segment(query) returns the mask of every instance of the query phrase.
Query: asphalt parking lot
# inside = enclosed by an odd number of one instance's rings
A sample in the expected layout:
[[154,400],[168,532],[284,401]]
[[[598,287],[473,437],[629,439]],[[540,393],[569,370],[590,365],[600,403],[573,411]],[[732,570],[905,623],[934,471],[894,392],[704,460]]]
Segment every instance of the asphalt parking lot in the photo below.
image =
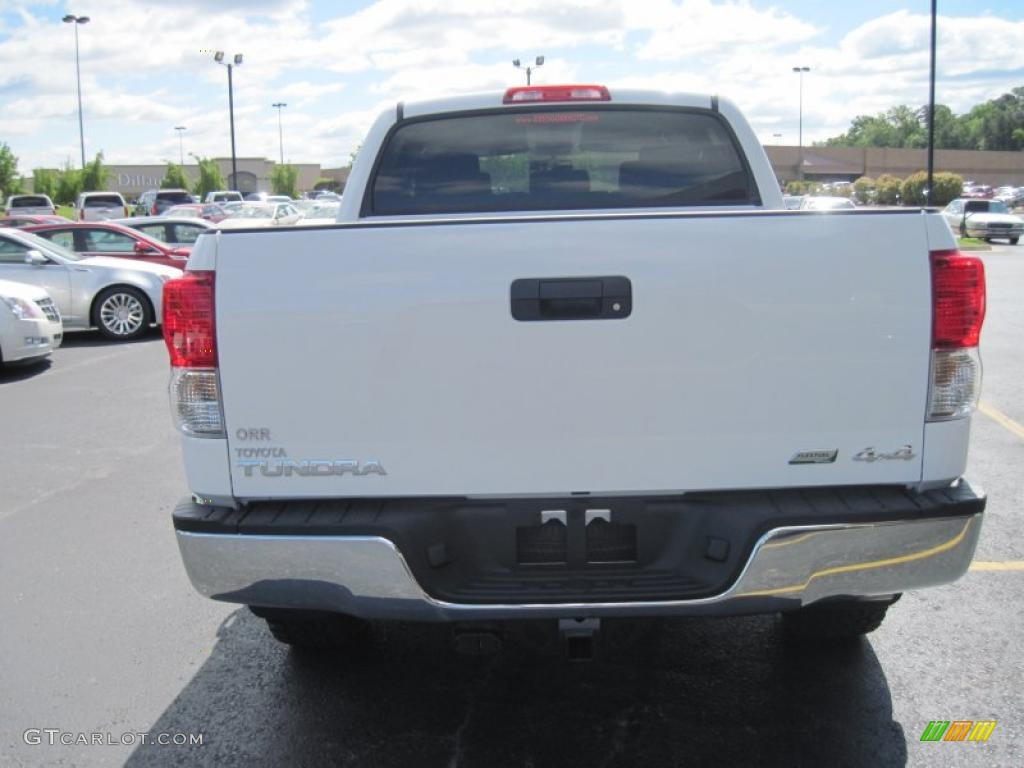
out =
[[[351,656],[299,657],[277,644],[248,610],[207,600],[193,592],[181,567],[170,523],[170,509],[186,490],[179,450],[168,416],[166,353],[158,334],[132,344],[110,344],[93,335],[70,336],[48,366],[0,372],[0,617],[0,765],[158,765],[553,766],[777,765],[782,766],[1017,766],[1024,763],[1024,621],[1022,617],[1024,464],[1024,247],[997,246],[988,254],[989,312],[983,339],[985,411],[974,418],[969,476],[991,496],[975,568],[957,584],[905,596],[880,630],[864,641],[827,648],[786,643],[774,617],[662,621],[609,627],[602,659],[582,665],[566,663],[538,625],[519,628],[502,654],[468,659],[450,650],[448,629],[428,625],[377,627],[377,648]],[[114,744],[69,746],[25,743],[27,729],[53,729],[72,734],[202,734],[203,745]],[[988,743],[920,743],[929,720],[998,720]]]

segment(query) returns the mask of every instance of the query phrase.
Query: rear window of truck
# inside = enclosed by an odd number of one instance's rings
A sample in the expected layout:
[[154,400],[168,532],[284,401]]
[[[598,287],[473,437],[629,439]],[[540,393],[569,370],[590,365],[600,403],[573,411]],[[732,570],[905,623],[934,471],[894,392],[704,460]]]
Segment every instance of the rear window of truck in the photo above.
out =
[[189,204],[193,203],[191,195],[186,192],[157,192],[154,199],[175,204]]
[[626,108],[581,108],[550,110],[513,110],[407,121],[393,129],[378,161],[364,215],[411,215],[418,214],[759,204],[752,177],[730,128],[717,114],[705,111]]
[[119,195],[91,195],[83,198],[83,207],[89,208],[92,207],[100,207],[123,206],[124,202]]
[[39,196],[20,196],[11,198],[10,205],[11,208],[26,207],[49,207],[51,204],[48,198]]

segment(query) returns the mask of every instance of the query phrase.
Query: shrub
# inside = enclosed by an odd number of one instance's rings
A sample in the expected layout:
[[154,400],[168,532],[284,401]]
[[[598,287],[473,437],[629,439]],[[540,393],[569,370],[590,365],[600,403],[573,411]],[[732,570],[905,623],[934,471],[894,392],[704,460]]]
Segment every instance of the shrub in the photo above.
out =
[[218,165],[214,159],[196,157],[198,165],[199,176],[193,188],[193,193],[204,199],[208,193],[226,189],[226,183]]
[[172,162],[169,162],[166,169],[165,174],[160,183],[161,189],[188,189],[189,185],[188,180],[181,166]]
[[947,172],[935,173],[933,178],[934,190],[931,196],[931,204],[939,206],[944,206],[961,195],[963,188],[963,178],[958,174]]
[[313,189],[318,191],[321,190],[328,190],[334,192],[339,192],[343,185],[337,180],[330,178],[321,177],[314,185]]
[[[963,185],[962,177],[957,174],[941,172],[933,175],[933,189],[929,205],[938,206],[944,206],[960,195]],[[927,175],[925,171],[920,171],[913,174],[903,181],[901,192],[905,204],[914,205],[924,205],[926,201],[924,191],[927,185]]]
[[57,195],[58,172],[49,169],[37,168],[33,170],[33,191],[38,194],[44,194],[55,200]]
[[901,179],[889,174],[882,174],[876,181],[875,186],[877,203],[881,205],[895,205],[900,202],[902,183]]
[[875,180],[865,176],[854,181],[853,188],[854,195],[857,201],[863,204],[867,204],[873,202],[876,185]]
[[18,158],[13,153],[5,142],[0,142],[0,195],[5,196],[21,193],[22,187],[21,178],[17,168]]
[[85,165],[81,175],[82,187],[82,191],[103,191],[106,187],[110,171],[103,165],[103,151],[97,153],[93,160]]
[[70,162],[66,162],[63,168],[57,172],[54,202],[65,205],[73,205],[77,200],[78,195],[82,190],[82,172],[71,167]]
[[275,195],[287,195],[296,199],[299,195],[296,182],[297,184],[298,169],[293,166],[287,165],[275,165],[271,172],[270,177],[272,189]]

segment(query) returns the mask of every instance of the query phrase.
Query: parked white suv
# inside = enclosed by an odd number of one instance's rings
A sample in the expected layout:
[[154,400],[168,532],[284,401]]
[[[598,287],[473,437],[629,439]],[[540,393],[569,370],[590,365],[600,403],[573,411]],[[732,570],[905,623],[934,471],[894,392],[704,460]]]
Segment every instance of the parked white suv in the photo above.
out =
[[208,192],[203,201],[209,203],[240,202],[243,200],[242,194],[237,191],[220,190]]
[[45,289],[39,286],[4,280],[0,280],[0,364],[38,361],[48,356],[61,344],[63,333],[61,318],[53,301]]
[[7,198],[6,212],[9,216],[13,214],[30,215],[56,215],[55,205],[49,196],[42,194],[25,194],[23,195],[13,195]]
[[92,191],[79,194],[76,204],[76,219],[83,221],[103,221],[116,218],[128,217],[130,215],[127,204],[121,194],[116,192],[108,192]]

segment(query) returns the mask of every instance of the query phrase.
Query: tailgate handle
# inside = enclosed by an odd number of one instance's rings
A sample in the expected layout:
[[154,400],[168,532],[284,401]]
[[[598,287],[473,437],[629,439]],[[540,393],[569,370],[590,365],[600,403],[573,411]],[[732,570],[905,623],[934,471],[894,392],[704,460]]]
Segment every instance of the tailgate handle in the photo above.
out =
[[512,317],[520,321],[540,321],[619,319],[629,317],[632,307],[632,291],[629,279],[622,276],[517,279],[512,283],[510,292]]

